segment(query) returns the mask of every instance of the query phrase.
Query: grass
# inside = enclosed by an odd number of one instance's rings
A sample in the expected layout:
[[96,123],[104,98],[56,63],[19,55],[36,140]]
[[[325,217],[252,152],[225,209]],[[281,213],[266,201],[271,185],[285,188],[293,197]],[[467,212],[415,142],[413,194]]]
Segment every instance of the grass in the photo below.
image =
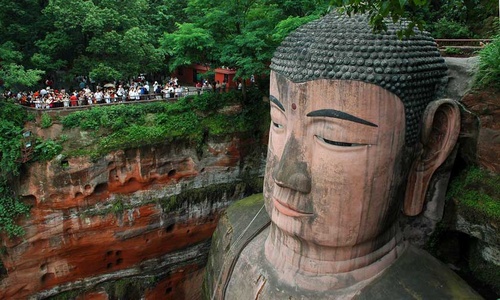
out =
[[479,65],[478,70],[475,76],[474,83],[474,88],[479,89],[484,88],[491,87],[497,90],[500,90],[500,35],[498,35],[493,38],[492,42],[486,45],[479,53]]

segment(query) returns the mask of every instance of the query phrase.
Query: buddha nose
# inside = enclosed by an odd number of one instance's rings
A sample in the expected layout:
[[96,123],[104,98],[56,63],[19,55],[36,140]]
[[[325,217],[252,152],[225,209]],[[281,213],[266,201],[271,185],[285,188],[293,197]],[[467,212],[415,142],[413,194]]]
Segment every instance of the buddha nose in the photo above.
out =
[[303,150],[296,138],[292,136],[285,145],[281,158],[273,172],[273,178],[277,185],[281,187],[284,187],[304,193],[309,193],[311,190],[311,177],[308,170],[308,165],[303,159]]

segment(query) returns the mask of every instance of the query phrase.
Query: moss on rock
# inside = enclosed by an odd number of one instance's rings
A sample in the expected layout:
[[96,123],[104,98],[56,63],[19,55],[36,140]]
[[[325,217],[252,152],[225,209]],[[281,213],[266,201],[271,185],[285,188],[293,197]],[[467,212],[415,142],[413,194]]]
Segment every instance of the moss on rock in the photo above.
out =
[[491,173],[476,167],[464,170],[460,176],[453,180],[450,186],[447,197],[449,199],[453,199],[457,207],[459,214],[464,216],[470,222],[478,224],[498,224],[500,221],[500,175]]

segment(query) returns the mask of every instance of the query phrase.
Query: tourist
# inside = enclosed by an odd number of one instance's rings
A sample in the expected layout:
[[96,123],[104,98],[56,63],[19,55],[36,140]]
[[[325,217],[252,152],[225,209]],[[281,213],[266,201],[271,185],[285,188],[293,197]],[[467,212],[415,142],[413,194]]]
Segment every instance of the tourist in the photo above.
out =
[[63,102],[64,108],[68,108],[70,103],[70,100],[68,95],[66,93],[63,98]]
[[104,97],[105,103],[109,104],[110,102],[111,104],[111,100],[110,93],[107,89],[104,94]]
[[101,104],[103,100],[104,95],[102,91],[101,90],[97,90],[94,94],[95,100],[97,104]]
[[77,96],[78,94],[76,90],[75,90],[70,97],[70,102],[72,107],[77,106],[78,97]]
[[116,94],[119,100],[120,101],[124,102],[124,99],[125,91],[122,85],[120,84],[118,87]]
[[201,81],[198,81],[195,86],[196,87],[197,95],[200,95],[202,90],[203,85],[202,85]]
[[175,89],[175,97],[178,98],[182,97],[182,88],[179,84]]

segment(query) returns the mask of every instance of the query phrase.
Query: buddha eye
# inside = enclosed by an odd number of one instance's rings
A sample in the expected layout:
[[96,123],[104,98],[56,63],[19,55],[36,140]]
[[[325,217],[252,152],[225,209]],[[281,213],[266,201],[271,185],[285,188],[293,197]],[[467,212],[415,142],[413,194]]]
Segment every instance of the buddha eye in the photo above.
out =
[[320,141],[330,145],[338,146],[343,147],[350,147],[361,146],[364,144],[351,143],[335,141],[326,139],[317,135],[316,136]]
[[284,126],[273,121],[272,123],[274,127],[279,128],[277,129],[282,129],[283,127]]

